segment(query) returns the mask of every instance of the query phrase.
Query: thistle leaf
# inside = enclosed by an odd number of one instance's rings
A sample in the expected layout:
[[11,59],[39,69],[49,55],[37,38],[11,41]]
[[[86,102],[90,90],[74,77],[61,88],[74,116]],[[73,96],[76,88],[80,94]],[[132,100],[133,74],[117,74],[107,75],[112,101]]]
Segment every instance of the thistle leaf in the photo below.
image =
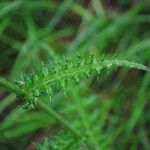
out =
[[109,71],[113,69],[114,68],[119,67],[134,68],[149,71],[149,68],[141,64],[136,63],[125,60],[120,60],[115,58],[111,59],[98,59],[93,56],[95,55],[90,55],[90,57],[80,56],[74,57],[76,58],[68,59],[64,58],[62,61],[54,63],[48,64],[42,64],[41,68],[34,71],[33,72],[32,74],[25,78],[23,80],[24,83],[21,88],[24,94],[25,106],[28,107],[35,104],[35,99],[40,96],[43,95],[53,95],[55,91],[61,90],[64,92],[66,89],[68,84],[74,83],[78,83],[83,80],[88,78],[94,75],[99,75],[103,69],[104,70]]

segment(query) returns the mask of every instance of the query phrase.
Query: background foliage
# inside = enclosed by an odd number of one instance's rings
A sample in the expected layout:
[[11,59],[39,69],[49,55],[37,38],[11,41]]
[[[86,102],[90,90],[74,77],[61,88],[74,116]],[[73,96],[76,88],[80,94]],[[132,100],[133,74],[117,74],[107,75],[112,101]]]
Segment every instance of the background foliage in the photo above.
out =
[[[65,57],[70,57],[79,54],[83,54],[87,55],[91,53],[99,58],[108,57],[114,57],[114,53],[120,58],[124,58],[147,65],[149,65],[150,55],[150,16],[149,14],[150,4],[148,0],[136,0],[132,1],[126,0],[79,0],[21,0],[0,0],[0,72],[1,76],[13,80],[20,80],[21,73],[29,74],[34,69],[41,65],[41,62],[53,61],[57,61]],[[150,89],[150,74],[143,71],[135,70],[118,69],[111,71],[103,71],[99,79],[95,76],[87,80],[82,82],[77,86],[70,84],[66,93],[58,92],[45,102],[61,115],[74,129],[80,133],[82,139],[76,139],[69,131],[65,129],[53,118],[36,109],[32,110],[31,109],[25,110],[19,107],[21,100],[11,93],[9,93],[2,88],[0,90],[0,149],[4,150],[29,149],[56,149],[60,150],[67,149],[95,150],[104,149],[143,149],[148,150],[150,146],[150,113],[149,109]]]

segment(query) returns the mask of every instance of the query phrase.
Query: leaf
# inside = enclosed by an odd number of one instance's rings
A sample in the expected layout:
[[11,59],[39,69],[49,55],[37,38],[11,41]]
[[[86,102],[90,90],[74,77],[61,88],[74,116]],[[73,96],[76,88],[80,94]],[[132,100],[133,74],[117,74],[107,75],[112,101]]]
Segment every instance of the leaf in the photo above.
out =
[[94,75],[99,75],[103,69],[104,70],[108,71],[118,67],[134,68],[149,71],[149,68],[141,64],[136,63],[125,60],[120,60],[115,58],[109,59],[98,59],[93,56],[95,55],[90,55],[90,57],[80,56],[76,56],[75,58],[67,59],[65,58],[59,62],[47,64],[42,64],[42,67],[34,71],[33,72],[32,74],[28,76],[23,78],[23,81],[20,81],[23,83],[21,89],[24,94],[23,100],[24,98],[25,102],[25,108],[27,108],[30,106],[34,106],[35,102],[36,104],[36,99],[42,95],[46,95],[50,96],[54,94],[56,91],[61,90],[64,92],[69,84],[76,83],[77,83]]

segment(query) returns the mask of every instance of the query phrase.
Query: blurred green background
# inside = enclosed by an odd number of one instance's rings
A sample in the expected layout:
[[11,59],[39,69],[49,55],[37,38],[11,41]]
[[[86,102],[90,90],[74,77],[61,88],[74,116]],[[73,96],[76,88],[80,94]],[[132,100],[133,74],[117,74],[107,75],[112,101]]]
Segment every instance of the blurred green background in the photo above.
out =
[[[148,66],[150,63],[150,0],[0,0],[0,75],[8,79],[15,80],[20,79],[21,74],[30,73],[32,69],[37,68],[43,62],[59,60],[65,56],[73,56],[77,54],[88,54],[92,53],[98,57],[102,57],[105,55],[114,58],[114,54],[119,57],[144,64]],[[78,88],[71,87],[66,97],[60,92],[52,97],[52,101],[47,103],[55,110],[59,113],[77,130],[82,134],[88,135],[84,144],[79,144],[77,149],[86,150],[115,149],[150,150],[150,74],[143,71],[133,70],[118,69],[108,73],[102,73],[99,80],[94,77],[79,84]],[[67,149],[73,150],[73,144],[70,145],[72,139],[64,132],[58,139],[54,139],[62,129],[59,123],[54,120],[51,116],[48,116],[37,110],[23,110],[19,105],[18,100],[13,93],[8,93],[5,89],[0,88],[0,150],[13,150],[56,149],[60,150]]]

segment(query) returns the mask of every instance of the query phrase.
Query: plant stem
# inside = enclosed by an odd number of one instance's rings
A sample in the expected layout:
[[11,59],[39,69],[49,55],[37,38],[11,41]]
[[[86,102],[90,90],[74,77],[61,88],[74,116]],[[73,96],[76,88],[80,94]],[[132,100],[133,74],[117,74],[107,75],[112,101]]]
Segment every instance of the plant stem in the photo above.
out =
[[23,94],[20,89],[17,85],[11,82],[6,80],[6,79],[0,77],[0,86],[4,87],[8,90],[18,95],[22,95]]
[[68,122],[65,120],[57,113],[50,107],[46,104],[42,102],[42,101],[38,99],[36,103],[37,107],[47,114],[51,115],[52,116],[59,122],[62,124],[68,129],[76,136],[78,137],[80,135],[76,132],[78,131],[76,131],[71,127],[70,127]]

